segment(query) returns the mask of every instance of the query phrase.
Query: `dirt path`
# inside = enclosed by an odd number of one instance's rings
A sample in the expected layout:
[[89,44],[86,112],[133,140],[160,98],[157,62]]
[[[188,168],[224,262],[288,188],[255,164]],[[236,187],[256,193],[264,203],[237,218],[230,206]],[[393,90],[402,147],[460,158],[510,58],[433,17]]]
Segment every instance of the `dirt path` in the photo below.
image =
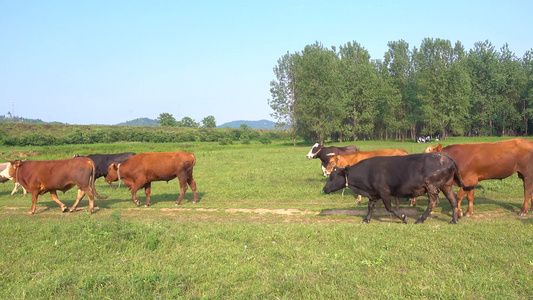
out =
[[[263,215],[267,214],[291,216],[314,215],[326,216],[333,215],[362,216],[366,216],[368,210],[364,209],[327,209],[319,211],[315,210],[283,209],[270,209],[258,208],[254,209],[246,208],[176,208],[131,207],[133,208],[119,208],[119,210],[132,211],[140,211],[145,210],[167,212],[193,211],[198,212],[222,212],[234,214],[238,213]],[[501,209],[499,210],[487,211],[480,213],[476,213],[470,218],[475,219],[481,219],[491,217],[506,215],[511,212]],[[418,218],[423,213],[415,207],[405,207],[397,210],[400,214],[404,214],[408,217],[413,218]],[[393,215],[382,208],[376,208],[373,215],[377,216]],[[23,206],[19,207],[7,206],[3,206],[3,210],[26,210],[30,207]],[[36,213],[42,213],[46,211],[55,212],[59,210],[46,207],[37,207]],[[432,215],[439,214],[449,215],[449,211],[439,212],[432,212]],[[78,207],[77,211],[86,210],[89,207]],[[107,208],[103,208],[95,207],[96,210],[110,210]]]

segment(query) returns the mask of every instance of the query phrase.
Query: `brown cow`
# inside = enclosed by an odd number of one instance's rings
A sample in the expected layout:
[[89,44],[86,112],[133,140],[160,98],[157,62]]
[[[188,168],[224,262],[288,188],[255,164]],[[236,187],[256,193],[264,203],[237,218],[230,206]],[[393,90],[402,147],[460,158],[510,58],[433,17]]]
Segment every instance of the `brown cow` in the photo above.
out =
[[403,149],[380,149],[382,150],[366,151],[360,151],[349,154],[343,155],[331,155],[329,162],[326,168],[327,175],[331,174],[334,168],[334,167],[341,168],[358,163],[360,161],[371,157],[378,156],[399,156],[408,155],[407,151]]
[[67,206],[60,201],[57,196],[57,190],[65,192],[75,186],[78,186],[78,195],[76,201],[70,210],[71,212],[75,210],[81,199],[87,194],[89,201],[89,211],[92,213],[94,209],[94,199],[95,195],[99,199],[105,199],[96,192],[94,182],[95,167],[93,161],[88,158],[79,157],[70,159],[43,161],[23,161],[19,160],[11,161],[4,172],[8,172],[9,176],[16,182],[20,183],[32,196],[32,206],[28,214],[32,214],[35,212],[38,196],[50,192],[52,198],[60,207],[63,213],[67,211]]
[[[401,156],[408,155],[407,151],[403,149],[380,149],[382,150],[364,151],[360,151],[349,154],[341,155],[331,155],[330,159],[325,171],[325,174],[329,175],[333,171],[335,167],[340,168],[344,168],[348,166],[353,165],[365,159],[377,156]],[[358,195],[356,203],[361,203],[361,195]],[[416,205],[416,199],[410,203],[412,206]],[[396,207],[400,206],[399,205],[399,201],[396,197]]]
[[[528,140],[519,138],[491,143],[481,143],[459,144],[451,145],[443,148],[441,143],[434,147],[430,146],[423,152],[425,153],[441,151],[447,153],[457,162],[464,184],[468,186],[477,184],[479,181],[491,179],[503,179],[517,172],[519,178],[522,179],[524,188],[524,202],[519,214],[521,217],[527,213],[528,206],[533,194],[533,142]],[[473,212],[474,190],[466,192],[461,188],[458,193],[459,201],[458,200],[459,213],[462,217],[461,203],[464,196],[467,195],[468,203],[468,208],[465,215],[470,216]]]
[[123,180],[126,186],[128,186],[131,190],[133,202],[138,206],[140,204],[136,196],[137,191],[144,187],[146,196],[146,207],[150,205],[151,182],[156,181],[168,181],[178,177],[180,184],[180,195],[175,205],[179,205],[187,189],[187,183],[191,188],[194,195],[194,203],[198,202],[196,184],[193,178],[193,168],[196,162],[195,156],[191,153],[183,151],[165,152],[143,153],[132,156],[122,163],[114,163],[108,167],[108,174],[105,178],[108,183],[119,180]]

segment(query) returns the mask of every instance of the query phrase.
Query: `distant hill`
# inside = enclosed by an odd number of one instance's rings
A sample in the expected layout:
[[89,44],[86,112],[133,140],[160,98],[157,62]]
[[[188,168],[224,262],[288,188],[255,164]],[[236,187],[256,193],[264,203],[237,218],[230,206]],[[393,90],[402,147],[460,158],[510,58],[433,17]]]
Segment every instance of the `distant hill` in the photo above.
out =
[[[19,117],[10,117],[0,116],[0,123],[46,123],[39,119],[30,119]],[[55,123],[62,124],[58,122],[57,122],[53,122]]]
[[159,123],[155,120],[147,118],[140,118],[132,120],[117,124],[115,125],[122,126],[159,126]]
[[245,124],[252,128],[253,129],[276,129],[275,126],[276,123],[268,120],[251,121],[243,120],[237,120],[239,121],[234,121],[225,123],[216,127],[221,128],[240,128],[241,124]]

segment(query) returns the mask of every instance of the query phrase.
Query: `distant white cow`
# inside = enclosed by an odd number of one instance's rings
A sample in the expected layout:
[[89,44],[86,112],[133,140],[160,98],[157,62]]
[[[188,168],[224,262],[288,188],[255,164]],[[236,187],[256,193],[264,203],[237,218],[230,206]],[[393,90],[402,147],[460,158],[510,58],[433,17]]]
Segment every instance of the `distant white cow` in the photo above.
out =
[[[10,177],[6,169],[9,163],[0,163],[0,183],[4,183],[12,179],[11,175]],[[11,195],[13,195],[17,192],[19,187],[21,187],[21,185],[17,182],[15,182],[15,185],[13,190],[11,193]],[[22,187],[24,196],[26,196],[27,195],[27,191]]]

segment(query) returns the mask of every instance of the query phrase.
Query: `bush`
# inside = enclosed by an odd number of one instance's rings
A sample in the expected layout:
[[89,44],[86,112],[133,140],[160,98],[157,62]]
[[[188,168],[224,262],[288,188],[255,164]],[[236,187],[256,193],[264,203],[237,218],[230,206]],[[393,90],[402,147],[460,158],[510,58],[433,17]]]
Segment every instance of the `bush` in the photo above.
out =
[[229,138],[220,138],[218,141],[220,145],[229,145],[227,144],[231,145],[232,144],[232,140]]
[[239,139],[239,141],[243,144],[250,144],[251,139],[249,135],[247,134],[249,133],[242,133]]
[[259,137],[259,141],[263,144],[271,144],[272,141],[271,140],[269,136],[270,135],[264,134]]

